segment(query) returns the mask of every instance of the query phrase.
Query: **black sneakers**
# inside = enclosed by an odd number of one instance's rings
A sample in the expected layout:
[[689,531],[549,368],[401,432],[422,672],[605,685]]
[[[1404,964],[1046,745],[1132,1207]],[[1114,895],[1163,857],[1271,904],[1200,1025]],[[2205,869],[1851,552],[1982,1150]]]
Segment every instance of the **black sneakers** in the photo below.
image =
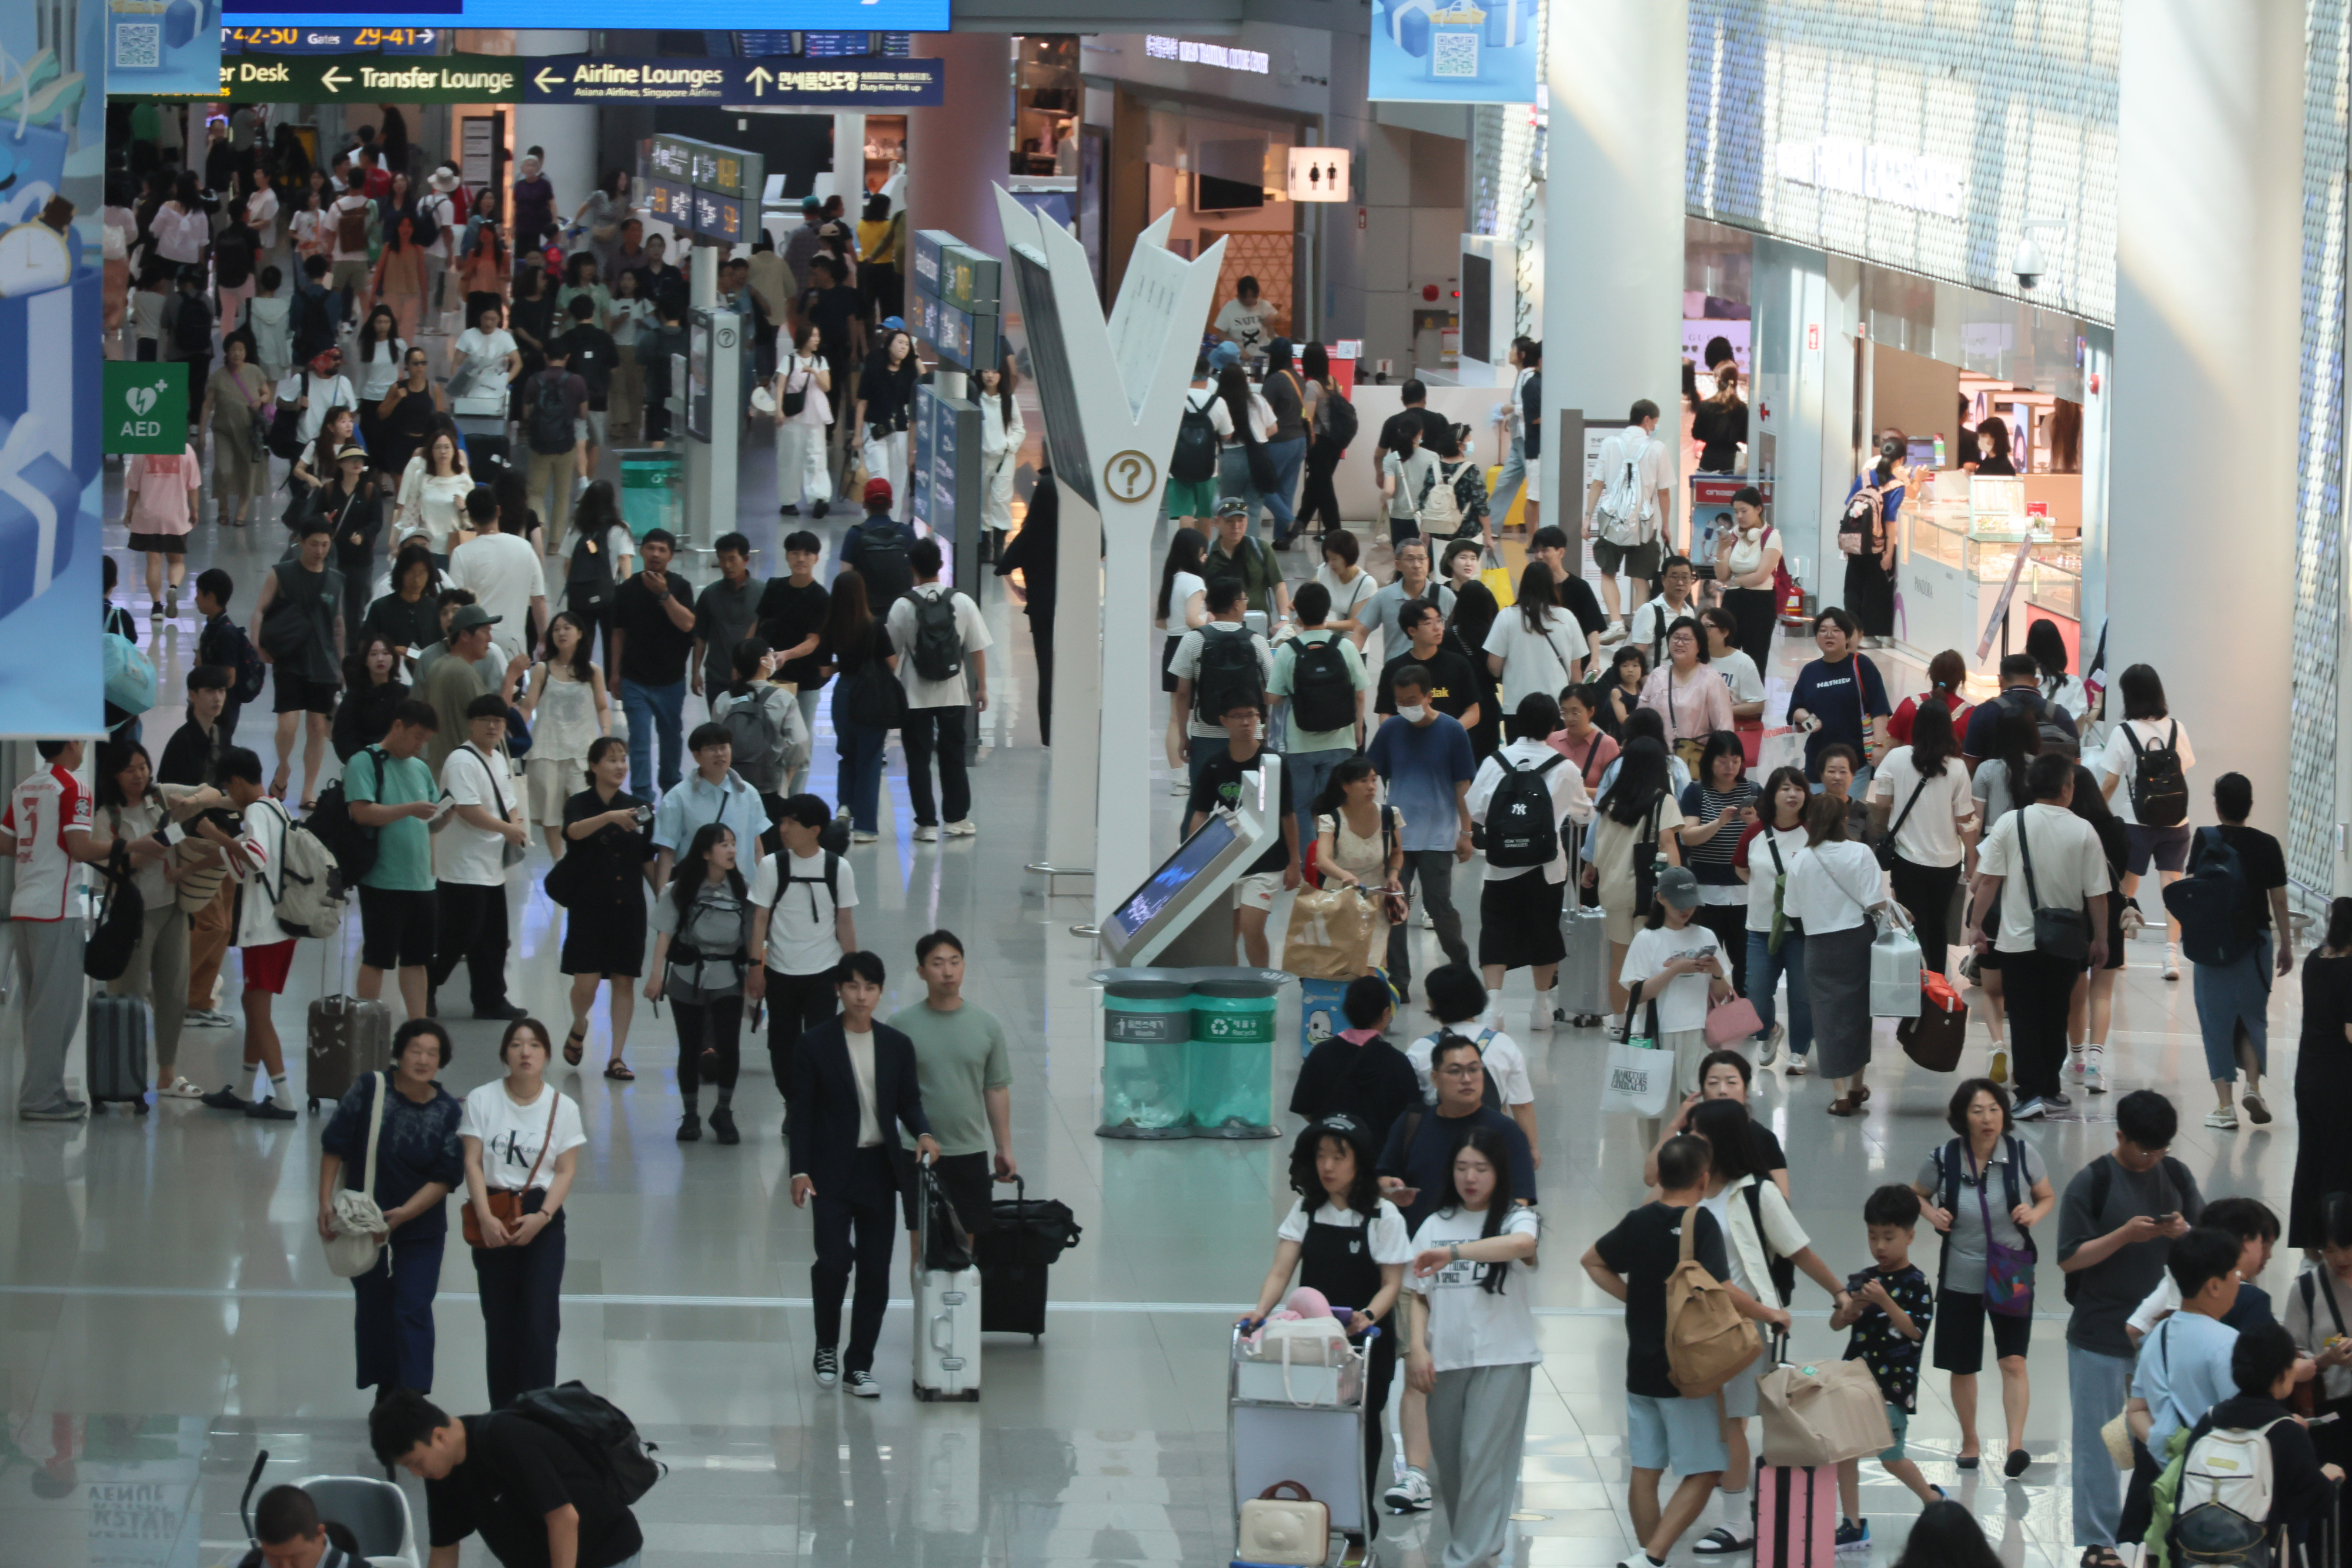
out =
[[822,1345],[814,1352],[813,1364],[815,1378],[820,1386],[829,1388],[835,1386],[839,1380],[838,1356],[835,1348]]
[[699,1141],[701,1134],[701,1119],[696,1112],[688,1111],[683,1116],[676,1135],[677,1141],[686,1143]]
[[723,1145],[733,1145],[740,1143],[740,1135],[730,1109],[723,1105],[714,1109],[709,1118],[709,1125],[716,1142]]

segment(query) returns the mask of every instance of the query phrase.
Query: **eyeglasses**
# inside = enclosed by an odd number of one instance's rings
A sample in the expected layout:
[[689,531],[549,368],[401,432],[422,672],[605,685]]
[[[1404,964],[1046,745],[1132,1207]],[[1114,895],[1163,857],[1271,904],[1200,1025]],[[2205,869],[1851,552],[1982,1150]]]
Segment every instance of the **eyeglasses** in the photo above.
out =
[[1456,1064],[1441,1067],[1438,1071],[1442,1075],[1457,1078],[1465,1079],[1480,1075],[1484,1070],[1481,1065],[1475,1063],[1469,1064]]

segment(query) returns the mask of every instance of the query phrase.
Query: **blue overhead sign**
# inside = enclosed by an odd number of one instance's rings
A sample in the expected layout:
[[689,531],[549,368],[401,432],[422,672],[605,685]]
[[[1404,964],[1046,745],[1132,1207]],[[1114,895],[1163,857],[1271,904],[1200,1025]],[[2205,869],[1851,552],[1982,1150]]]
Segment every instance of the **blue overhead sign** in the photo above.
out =
[[441,29],[427,26],[368,25],[362,26],[320,27],[311,26],[234,26],[222,28],[223,53],[231,55],[250,51],[273,54],[340,53],[436,54],[444,35]]
[[[543,0],[386,0],[361,5],[350,0],[226,0],[223,20],[230,26],[284,25],[357,27],[370,25],[532,28],[549,26],[551,12]],[[950,0],[763,0],[758,19],[772,27],[793,30],[949,31]],[[733,28],[746,18],[740,0],[568,0],[559,10],[565,26],[590,29]]]

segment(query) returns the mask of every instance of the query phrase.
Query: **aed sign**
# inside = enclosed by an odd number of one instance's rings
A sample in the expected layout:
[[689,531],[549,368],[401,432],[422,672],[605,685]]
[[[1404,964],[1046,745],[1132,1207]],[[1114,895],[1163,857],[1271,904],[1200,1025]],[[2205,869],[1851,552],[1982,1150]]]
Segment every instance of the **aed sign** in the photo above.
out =
[[107,455],[180,455],[187,447],[187,363],[184,361],[108,361],[103,365],[103,452]]

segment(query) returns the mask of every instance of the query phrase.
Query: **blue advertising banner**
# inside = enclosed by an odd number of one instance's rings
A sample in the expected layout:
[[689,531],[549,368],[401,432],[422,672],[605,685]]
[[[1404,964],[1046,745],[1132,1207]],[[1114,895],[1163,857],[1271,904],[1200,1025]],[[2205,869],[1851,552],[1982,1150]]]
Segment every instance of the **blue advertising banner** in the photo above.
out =
[[223,43],[217,7],[205,0],[110,0],[106,8],[105,90],[110,94],[132,96],[204,93],[217,88]]
[[[230,0],[211,17],[235,26],[289,24],[326,26],[409,25],[463,27],[541,27],[551,20],[545,0],[380,0],[373,5],[346,0]],[[950,24],[950,0],[764,0],[757,19],[775,29],[949,31]],[[590,29],[731,29],[748,17],[739,0],[568,0],[560,9],[565,26]],[[197,0],[171,0],[194,13],[210,8]]]
[[1533,103],[1538,79],[1538,0],[1374,0],[1370,34],[1369,97],[1373,99],[1475,103]]
[[101,345],[102,282],[95,260],[74,257],[70,277],[56,287],[0,297],[0,737],[90,736],[103,728],[100,591]]

